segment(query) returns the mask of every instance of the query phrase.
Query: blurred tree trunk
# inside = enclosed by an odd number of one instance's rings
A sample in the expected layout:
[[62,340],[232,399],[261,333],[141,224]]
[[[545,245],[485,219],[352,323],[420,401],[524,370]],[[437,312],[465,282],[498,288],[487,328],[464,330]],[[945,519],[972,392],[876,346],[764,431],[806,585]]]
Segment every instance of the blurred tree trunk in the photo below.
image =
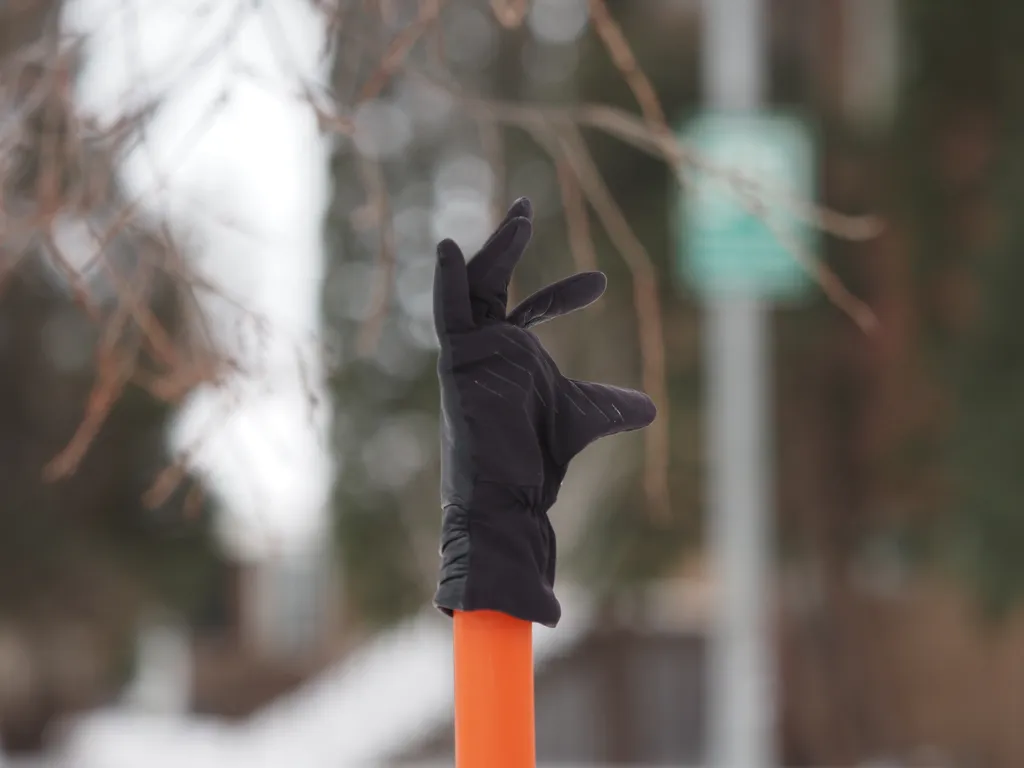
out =
[[[974,571],[961,572],[981,585],[981,598],[1011,607],[1020,582],[1019,490],[1011,490],[1019,474],[1020,430],[1006,429],[1021,411],[1019,390],[1005,387],[1024,359],[1019,347],[1019,268],[1019,233],[1000,224],[1024,195],[1020,155],[1006,133],[1022,114],[1011,49],[1019,57],[1020,8],[1001,0],[977,4],[908,3],[901,6],[918,67],[904,75],[898,135],[882,140],[861,135],[837,111],[842,102],[840,2],[831,0],[821,8],[825,59],[816,66],[829,139],[825,171],[827,204],[847,212],[882,207],[891,219],[884,237],[859,246],[831,245],[832,261],[848,285],[879,313],[883,332],[870,340],[839,326],[827,331],[801,374],[807,386],[793,391],[786,423],[803,434],[802,446],[790,447],[788,492],[802,512],[799,520],[820,581],[814,607],[792,620],[786,630],[787,710],[797,721],[786,732],[811,764],[932,753],[1009,768],[1023,763],[1018,726],[1008,725],[1005,712],[1020,712],[1020,662],[1010,651],[1019,623],[987,628],[955,584],[897,576],[885,584],[886,563],[868,559],[874,550],[892,548],[902,568],[911,569],[906,544],[959,553],[978,541]],[[970,693],[977,684],[990,694]]]

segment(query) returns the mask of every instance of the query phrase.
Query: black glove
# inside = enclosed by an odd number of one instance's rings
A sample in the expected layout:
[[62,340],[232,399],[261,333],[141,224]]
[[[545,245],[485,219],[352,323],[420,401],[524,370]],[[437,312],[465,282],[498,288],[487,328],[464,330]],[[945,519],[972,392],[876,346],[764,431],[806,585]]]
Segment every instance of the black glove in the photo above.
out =
[[434,605],[449,615],[454,611],[493,610],[554,628],[562,612],[553,591],[556,557],[555,536],[548,517],[571,459],[596,438],[648,426],[657,414],[651,399],[640,392],[565,378],[529,327],[591,304],[605,291],[606,277],[600,272],[580,273],[559,281],[528,297],[506,317],[507,294],[511,275],[532,234],[532,206],[524,197],[513,204],[501,225],[468,265],[456,243],[447,239],[438,244],[434,288],[434,317],[441,348],[438,367],[442,416],[442,561]]

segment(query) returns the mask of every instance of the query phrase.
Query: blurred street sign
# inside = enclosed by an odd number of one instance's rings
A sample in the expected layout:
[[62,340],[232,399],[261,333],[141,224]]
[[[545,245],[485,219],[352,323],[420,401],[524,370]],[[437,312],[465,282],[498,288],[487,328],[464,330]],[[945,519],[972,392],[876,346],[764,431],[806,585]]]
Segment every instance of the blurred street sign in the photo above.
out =
[[[808,253],[814,253],[816,230],[795,216],[787,201],[801,203],[814,199],[815,181],[814,141],[810,128],[802,119],[786,114],[735,114],[706,112],[685,124],[680,137],[705,161],[725,172],[691,171],[681,202],[680,269],[685,279],[699,292],[706,295],[745,294],[772,300],[794,299],[807,292],[813,282],[784,242],[796,242]],[[736,186],[748,180],[761,186],[750,190],[764,206],[759,218],[744,206],[742,188]]]

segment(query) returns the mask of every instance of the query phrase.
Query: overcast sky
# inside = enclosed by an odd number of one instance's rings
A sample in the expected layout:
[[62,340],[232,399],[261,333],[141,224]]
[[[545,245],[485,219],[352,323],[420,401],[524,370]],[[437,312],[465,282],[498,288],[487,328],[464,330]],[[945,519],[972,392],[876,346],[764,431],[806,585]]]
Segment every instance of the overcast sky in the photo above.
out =
[[[308,3],[292,0],[266,3],[184,0],[77,0],[68,8],[68,26],[90,34],[79,96],[83,108],[111,123],[133,106],[160,95],[163,105],[123,167],[123,180],[132,196],[140,196],[146,211],[165,218],[186,238],[196,265],[231,301],[210,294],[202,297],[224,347],[250,369],[224,390],[199,389],[179,414],[170,438],[176,447],[190,446],[202,435],[195,465],[222,503],[228,543],[244,554],[258,554],[273,546],[301,543],[324,529],[332,469],[326,437],[330,408],[319,383],[320,293],[324,263],[321,241],[322,217],[328,194],[327,140],[318,133],[312,111],[299,100],[301,82],[321,80],[322,23]],[[266,320],[267,338],[232,302]],[[310,394],[318,395],[322,406],[312,413]]]

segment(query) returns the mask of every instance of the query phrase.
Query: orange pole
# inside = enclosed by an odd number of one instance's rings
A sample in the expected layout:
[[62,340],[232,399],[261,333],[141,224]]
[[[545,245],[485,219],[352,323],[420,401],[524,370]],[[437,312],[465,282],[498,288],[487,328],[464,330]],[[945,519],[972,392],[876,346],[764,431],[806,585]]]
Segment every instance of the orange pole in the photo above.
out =
[[535,737],[532,623],[489,610],[454,613],[455,709],[456,768],[535,768]]

